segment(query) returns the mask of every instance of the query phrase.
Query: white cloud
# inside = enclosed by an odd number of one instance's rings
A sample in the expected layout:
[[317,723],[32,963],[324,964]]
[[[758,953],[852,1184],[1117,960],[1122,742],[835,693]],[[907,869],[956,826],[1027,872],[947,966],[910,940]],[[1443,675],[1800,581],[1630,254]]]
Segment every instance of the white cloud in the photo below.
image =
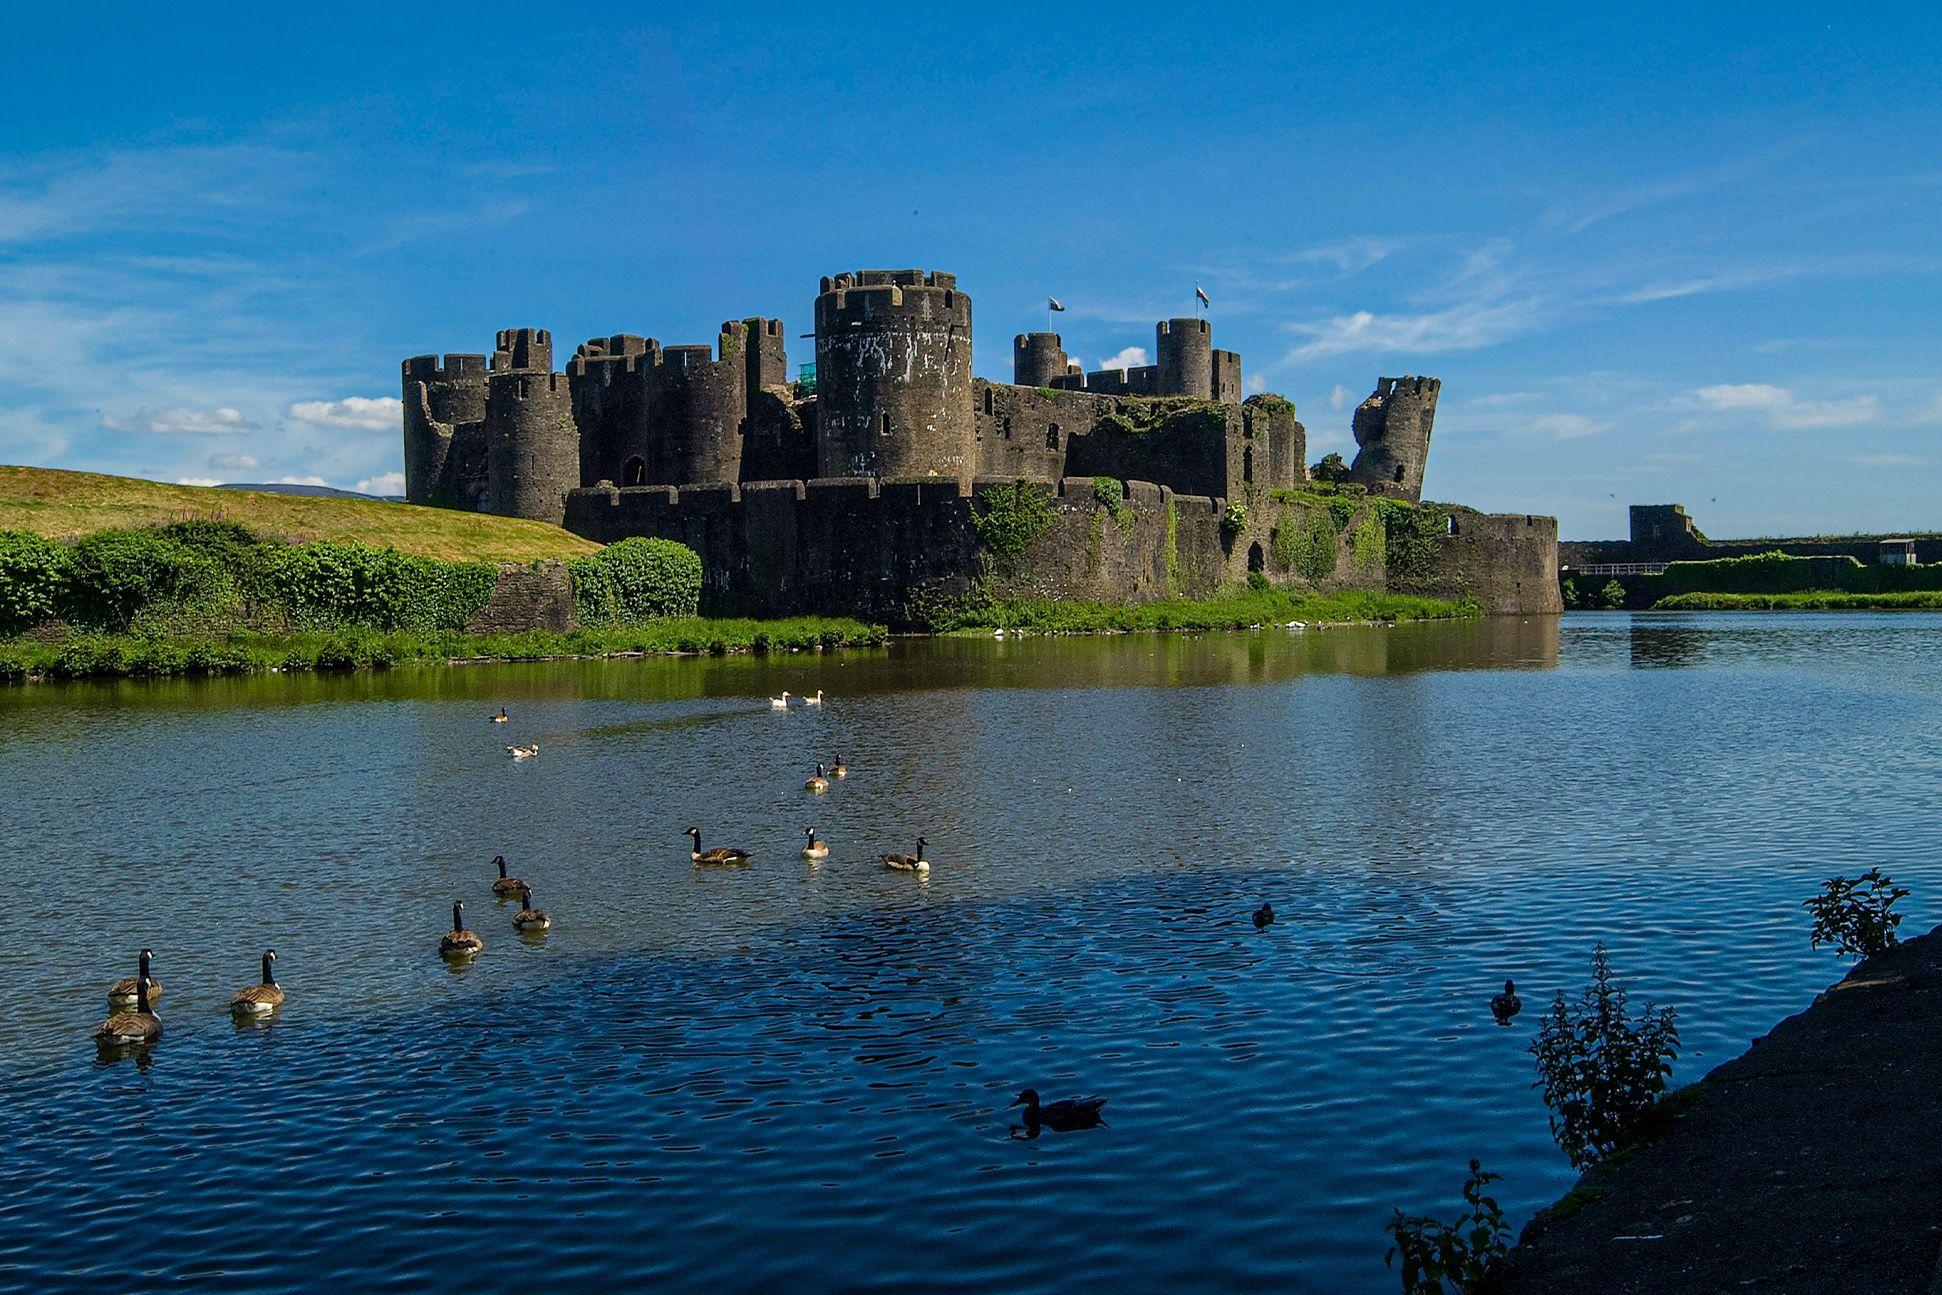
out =
[[1720,384],[1698,389],[1692,393],[1704,407],[1715,412],[1756,415],[1774,429],[1791,430],[1848,427],[1871,423],[1879,416],[1879,397],[1871,393],[1836,401],[1803,400],[1788,388],[1762,383]]
[[1258,374],[1249,374],[1246,379],[1244,384],[1247,391],[1252,394],[1264,393],[1267,389],[1266,379]]
[[1536,415],[1530,418],[1526,428],[1531,432],[1544,435],[1550,435],[1562,440],[1577,439],[1593,435],[1608,429],[1610,424],[1577,413],[1552,413]]
[[402,472],[390,472],[373,477],[359,480],[353,488],[356,492],[378,495],[403,495],[405,490],[405,479]]
[[203,487],[214,487],[223,483],[213,478],[178,477],[176,483],[180,485]]
[[402,427],[402,400],[391,397],[374,398],[352,396],[333,401],[305,401],[293,403],[288,410],[292,418],[315,425],[373,431],[397,430]]
[[1410,314],[1382,314],[1360,311],[1293,327],[1309,339],[1290,351],[1283,362],[1299,362],[1345,354],[1396,352],[1428,353],[1488,347],[1532,328],[1549,316],[1549,310],[1537,297],[1519,297],[1505,300],[1466,302],[1439,310]]
[[316,476],[286,476],[275,478],[274,484],[305,485],[310,486],[324,486],[328,484],[323,478]]
[[207,461],[209,469],[234,471],[255,469],[261,466],[259,460],[249,454],[239,453],[212,453]]
[[128,416],[102,415],[101,425],[110,430],[139,432],[162,435],[212,435],[237,434],[257,430],[257,426],[235,408],[222,407],[207,411],[188,408],[157,410],[143,408]]
[[1906,467],[1921,467],[1927,465],[1927,460],[1918,456],[1899,453],[1858,454],[1850,460],[1859,466],[1881,468]]
[[1137,346],[1128,346],[1115,355],[1103,359],[1098,363],[1101,369],[1124,369],[1147,366],[1150,362],[1147,350]]
[[1329,398],[1330,408],[1339,410],[1347,406],[1354,398],[1354,393],[1344,386],[1336,385],[1331,391]]

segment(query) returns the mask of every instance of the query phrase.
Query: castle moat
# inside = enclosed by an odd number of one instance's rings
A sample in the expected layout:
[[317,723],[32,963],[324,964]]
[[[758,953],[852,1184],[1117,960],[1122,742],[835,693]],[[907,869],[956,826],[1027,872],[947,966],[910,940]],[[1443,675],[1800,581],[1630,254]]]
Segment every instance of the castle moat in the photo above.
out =
[[[1942,614],[1611,613],[1231,634],[905,639],[854,651],[0,687],[0,803],[7,805],[9,903],[0,910],[0,1075],[14,1151],[0,1171],[0,1290],[528,1288],[579,1288],[879,1290],[1392,1292],[1383,1227],[1392,1207],[1449,1216],[1469,1158],[1481,1158],[1517,1227],[1577,1179],[1552,1141],[1526,1046],[1553,991],[1576,993],[1596,940],[1638,997],[1676,1006],[1682,1043],[1674,1084],[1699,1078],[1840,976],[1840,962],[1810,948],[1800,901],[1830,875],[1881,867],[1909,889],[1907,931],[1942,921],[1942,828],[1922,790],[1942,775]],[[102,974],[152,946],[167,1035],[143,1056],[101,1062],[87,1038],[104,1011]],[[1108,1099],[1103,1127],[1025,1138],[1007,1104],[1022,1089]],[[233,1025],[226,1005],[271,945],[288,1002],[270,1024]],[[520,938],[489,888],[500,853],[554,920],[544,937]],[[469,965],[441,963],[436,946],[457,899],[487,948]],[[747,868],[697,870],[682,830],[755,853]],[[933,867],[912,876],[879,863],[923,835]],[[1514,976],[1526,1010],[1501,1029],[1486,1004]],[[818,795],[803,780],[840,755],[849,774]],[[831,846],[827,860],[800,857],[806,825]],[[824,706],[774,710],[782,689]]]

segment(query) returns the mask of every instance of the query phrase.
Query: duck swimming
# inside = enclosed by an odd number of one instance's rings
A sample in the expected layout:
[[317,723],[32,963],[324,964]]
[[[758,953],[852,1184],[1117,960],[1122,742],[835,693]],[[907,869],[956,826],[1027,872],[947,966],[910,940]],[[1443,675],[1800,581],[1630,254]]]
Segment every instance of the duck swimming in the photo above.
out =
[[275,1012],[284,1004],[285,993],[274,978],[272,965],[278,957],[273,948],[265,951],[262,958],[260,983],[239,990],[232,996],[231,1009],[233,1015],[246,1018],[266,1016]]
[[503,706],[498,714],[490,716],[490,722],[497,723],[504,723],[509,722],[509,715]]
[[748,851],[730,847],[714,847],[706,851],[701,850],[699,828],[693,826],[684,833],[692,838],[693,845],[690,856],[696,865],[737,865],[749,862],[752,856]]
[[805,782],[805,789],[811,792],[821,793],[827,791],[829,787],[829,780],[825,775],[825,766],[818,764],[814,775]]
[[521,880],[508,875],[508,865],[503,855],[498,855],[491,861],[497,868],[499,876],[491,888],[493,895],[505,898],[516,897],[521,891],[527,888],[527,884]]
[[108,1000],[111,1006],[125,1009],[135,1007],[138,997],[138,986],[144,980],[148,980],[148,996],[151,1002],[158,999],[164,993],[161,984],[149,976],[152,950],[143,947],[138,956],[138,972],[136,976],[123,978],[115,982],[108,991]]
[[483,948],[483,939],[463,924],[463,901],[455,901],[452,911],[452,929],[441,938],[439,949],[442,956],[461,958],[477,955]]
[[1042,1125],[1059,1132],[1095,1127],[1102,1122],[1101,1113],[1107,1099],[1095,1097],[1061,1100],[1042,1106],[1037,1091],[1029,1088],[1020,1092],[1010,1106],[1023,1106],[1022,1118],[1029,1130]]
[[162,1034],[162,1021],[152,1010],[148,995],[149,981],[144,977],[137,981],[136,1004],[134,1011],[115,1012],[93,1032],[93,1039],[103,1050],[122,1049],[145,1046],[159,1040]]
[[1253,913],[1253,923],[1257,929],[1264,929],[1277,921],[1271,903],[1265,903]]
[[806,843],[802,851],[803,856],[808,859],[817,860],[825,858],[829,855],[829,848],[826,843],[817,839],[815,833],[815,828],[811,826],[805,828]]
[[1498,1024],[1508,1026],[1512,1018],[1520,1012],[1522,1006],[1521,999],[1516,992],[1513,980],[1506,979],[1503,992],[1492,997],[1490,1001],[1490,1009]]
[[918,873],[927,873],[932,865],[923,855],[928,841],[921,836],[917,838],[917,848],[915,854],[887,853],[881,856],[886,869]]
[[847,766],[839,755],[830,767],[829,774],[833,779],[841,779],[847,777]]
[[515,761],[523,760],[535,756],[540,752],[537,744],[506,745],[505,750],[509,752]]
[[544,911],[535,909],[532,905],[532,896],[530,888],[522,886],[520,896],[522,908],[512,919],[515,929],[523,933],[540,932],[550,928],[550,919]]
[[821,707],[824,702],[824,691],[820,689],[812,696],[808,696],[801,698],[804,704],[810,706]]
[[791,694],[785,689],[779,696],[770,699],[771,708],[775,710],[787,710]]

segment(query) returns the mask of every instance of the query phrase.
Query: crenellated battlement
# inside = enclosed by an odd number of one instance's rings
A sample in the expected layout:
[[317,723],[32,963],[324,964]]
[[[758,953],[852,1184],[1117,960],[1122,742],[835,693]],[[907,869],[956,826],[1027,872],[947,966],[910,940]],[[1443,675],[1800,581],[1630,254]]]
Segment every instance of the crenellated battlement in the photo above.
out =
[[411,357],[402,362],[402,377],[409,382],[448,382],[472,379],[483,380],[487,373],[487,357],[483,354],[454,353],[445,355],[442,364],[439,355],[430,354]]
[[491,370],[551,370],[553,366],[552,339],[549,330],[530,328],[511,328],[498,330],[491,362]]

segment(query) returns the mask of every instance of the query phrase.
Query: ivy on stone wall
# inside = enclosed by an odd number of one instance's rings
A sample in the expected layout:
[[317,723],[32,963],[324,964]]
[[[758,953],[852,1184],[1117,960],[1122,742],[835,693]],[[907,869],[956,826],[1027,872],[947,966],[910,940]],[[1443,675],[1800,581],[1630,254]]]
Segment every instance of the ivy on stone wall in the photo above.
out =
[[1426,579],[1432,573],[1444,537],[1448,534],[1449,513],[1434,508],[1385,498],[1374,500],[1374,513],[1380,516],[1384,532],[1384,557],[1389,579],[1393,582],[1406,582]]
[[586,556],[569,559],[567,565],[572,584],[577,614],[584,625],[596,627],[624,626],[662,618],[693,616],[698,612],[704,570],[698,553],[683,545],[666,539],[637,537],[622,540]]
[[1296,513],[1286,518],[1276,537],[1278,555],[1286,551],[1281,563],[1284,569],[1291,569],[1310,583],[1318,583],[1332,576],[1337,565],[1338,543],[1337,530],[1327,510]]
[[1168,594],[1176,593],[1179,587],[1181,569],[1178,548],[1178,511],[1176,502],[1169,497],[1165,507],[1164,562]]
[[1020,481],[1008,486],[984,487],[974,496],[971,509],[971,522],[990,569],[999,574],[1011,574],[1028,549],[1052,525],[1054,514],[1050,491],[1032,483]]

